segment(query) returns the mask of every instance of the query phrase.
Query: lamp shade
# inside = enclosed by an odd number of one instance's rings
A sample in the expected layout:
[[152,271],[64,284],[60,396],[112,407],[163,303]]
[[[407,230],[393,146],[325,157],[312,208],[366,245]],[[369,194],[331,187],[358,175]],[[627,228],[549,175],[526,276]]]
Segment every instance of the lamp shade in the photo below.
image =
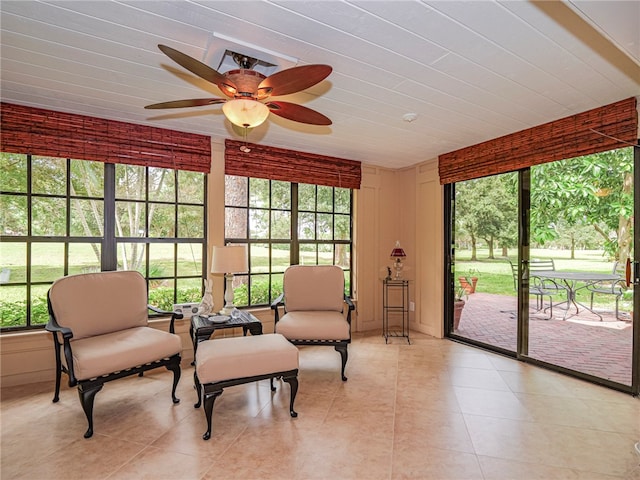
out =
[[255,100],[247,99],[232,99],[223,104],[222,110],[226,117],[234,124],[241,127],[252,128],[257,126],[263,123],[270,113],[269,108],[264,104]]
[[402,258],[406,257],[406,252],[405,254],[404,250],[401,248],[399,240],[398,242],[397,240],[395,248],[393,248],[392,253],[391,251],[390,257],[398,258]]
[[244,245],[226,245],[228,246],[213,247],[211,273],[230,273],[247,272],[248,268],[247,247]]

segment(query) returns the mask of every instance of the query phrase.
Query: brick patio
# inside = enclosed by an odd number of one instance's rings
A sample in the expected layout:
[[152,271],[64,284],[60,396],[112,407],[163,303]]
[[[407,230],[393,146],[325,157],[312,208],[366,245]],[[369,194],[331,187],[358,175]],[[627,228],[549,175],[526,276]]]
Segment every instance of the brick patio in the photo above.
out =
[[[603,322],[586,310],[563,321],[564,310],[556,307],[553,319],[547,320],[548,314],[532,314],[530,318],[529,345],[529,357],[617,382],[626,385],[631,385],[632,347],[632,322],[616,320],[613,312],[602,313]],[[459,327],[456,333],[461,336],[504,348],[511,351],[516,351],[516,332],[517,324],[516,315],[517,301],[515,297],[477,292],[468,296]]]

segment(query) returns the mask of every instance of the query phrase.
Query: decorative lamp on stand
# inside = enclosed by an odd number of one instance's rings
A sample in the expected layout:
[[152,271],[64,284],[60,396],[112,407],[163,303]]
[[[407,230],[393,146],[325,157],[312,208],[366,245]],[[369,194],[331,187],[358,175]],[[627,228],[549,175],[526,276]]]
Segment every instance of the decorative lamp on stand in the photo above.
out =
[[224,297],[225,303],[224,307],[219,313],[223,315],[230,315],[234,308],[234,294],[233,285],[234,273],[248,272],[248,266],[247,249],[245,245],[229,245],[220,247],[213,247],[212,262],[211,273],[221,273],[225,274],[225,290]]
[[393,266],[396,272],[395,281],[401,279],[402,270],[404,265],[403,264],[403,259],[406,258],[406,254],[400,245],[400,241],[396,241],[396,245],[393,249],[390,255],[391,259],[395,261]]

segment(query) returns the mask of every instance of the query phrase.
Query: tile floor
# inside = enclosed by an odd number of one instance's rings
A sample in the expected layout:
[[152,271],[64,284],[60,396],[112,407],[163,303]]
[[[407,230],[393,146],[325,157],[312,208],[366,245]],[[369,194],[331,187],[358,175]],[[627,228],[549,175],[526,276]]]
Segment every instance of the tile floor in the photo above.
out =
[[60,403],[51,403],[53,382],[1,389],[1,479],[54,479],[390,479],[640,479],[640,459],[633,447],[640,438],[640,399],[447,340],[439,340],[413,333],[411,346],[398,337],[386,345],[380,335],[359,335],[351,345],[346,384],[339,381],[339,354],[327,347],[303,347],[300,352],[300,386],[295,408],[300,415],[294,420],[288,414],[288,385],[277,381],[278,391],[271,394],[268,380],[226,389],[214,407],[214,431],[210,441],[200,439],[207,427],[202,409],[193,409],[192,367],[184,368],[178,393],[183,402],[174,406],[170,399],[171,374],[165,370],[110,383],[96,396],[94,437],[86,441],[82,436],[87,426],[74,388],[62,390]]

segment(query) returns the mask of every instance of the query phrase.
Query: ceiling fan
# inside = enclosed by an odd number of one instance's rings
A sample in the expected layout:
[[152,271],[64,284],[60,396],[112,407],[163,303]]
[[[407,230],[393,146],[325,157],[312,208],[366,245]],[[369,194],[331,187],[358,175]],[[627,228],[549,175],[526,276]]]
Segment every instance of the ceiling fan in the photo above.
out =
[[234,124],[246,129],[256,127],[265,121],[270,112],[281,117],[297,122],[314,125],[332,125],[331,119],[322,114],[309,108],[289,102],[272,100],[271,97],[295,93],[315,85],[327,77],[332,71],[331,66],[318,64],[295,67],[276,72],[268,77],[257,71],[252,69],[258,60],[244,55],[234,54],[233,58],[240,68],[222,74],[205,64],[189,56],[170,47],[161,44],[157,47],[171,59],[194,74],[216,85],[227,98],[206,98],[169,101],[145,106],[146,109],[160,109],[192,107],[220,104],[226,117]]

